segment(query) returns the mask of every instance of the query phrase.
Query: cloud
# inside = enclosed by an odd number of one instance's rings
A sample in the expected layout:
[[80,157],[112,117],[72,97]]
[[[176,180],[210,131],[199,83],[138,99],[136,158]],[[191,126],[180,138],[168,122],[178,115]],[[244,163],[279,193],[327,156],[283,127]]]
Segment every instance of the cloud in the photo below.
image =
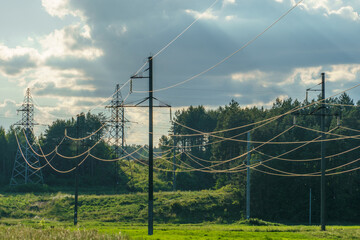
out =
[[288,78],[280,84],[283,85],[288,84],[292,84],[296,82],[299,82],[304,85],[313,85],[319,82],[320,75],[322,70],[322,69],[321,65],[317,67],[295,68]]
[[77,96],[75,95],[70,95],[75,91],[89,92],[94,91],[94,86],[90,83],[92,82],[91,78],[87,77],[83,71],[76,69],[57,69],[50,67],[41,67],[27,76],[30,85],[38,95],[42,95],[45,96],[49,95],[57,97],[60,92],[66,96]]
[[342,83],[347,82],[352,82],[358,79],[358,75],[360,71],[360,64],[336,64],[338,65],[321,66],[315,67],[299,68],[295,68],[288,78],[287,78],[279,85],[289,84],[297,82],[304,86],[313,85],[318,83],[322,72],[326,72],[326,82],[338,82]]
[[223,7],[228,5],[232,5],[236,4],[236,0],[223,0]]
[[52,16],[56,17],[63,18],[68,15],[70,15],[82,18],[84,20],[85,18],[83,12],[79,10],[72,10],[69,3],[69,0],[42,0],[42,5],[47,12]]
[[212,10],[209,10],[205,12],[199,12],[194,10],[188,9],[184,11],[186,12],[186,13],[194,17],[195,19],[199,18],[209,20],[217,20],[218,18],[219,17],[215,15]]
[[249,81],[260,80],[264,79],[267,74],[264,72],[258,71],[260,70],[256,70],[254,71],[243,73],[236,73],[231,75],[231,79],[234,81],[243,82]]
[[226,22],[227,21],[230,21],[235,19],[238,18],[234,15],[229,15],[225,17]]
[[352,6],[344,6],[336,10],[333,10],[329,11],[329,14],[332,15],[338,15],[344,18],[346,18],[350,19],[354,21],[358,21],[360,20],[360,16],[358,12],[356,12]]
[[40,56],[36,49],[30,48],[21,47],[19,46],[15,48],[10,48],[4,45],[0,45],[0,72],[5,75],[12,77],[12,76],[16,76],[22,73],[27,70],[34,68],[38,65],[40,60]]
[[[304,1],[299,5],[305,10],[311,12],[316,12],[314,13],[323,12],[323,16],[328,16],[335,15],[339,16],[345,19],[349,19],[353,21],[359,21],[360,19],[359,13],[358,11],[354,9],[353,5],[356,5],[356,2],[354,0],[350,0],[345,2],[342,0],[306,0],[308,1]],[[292,0],[291,0],[292,4],[294,4],[298,1]],[[274,0],[277,2],[283,2],[283,0]]]
[[104,54],[102,50],[93,46],[93,42],[91,38],[90,27],[86,24],[83,28],[78,24],[74,25],[71,25],[59,30],[56,30],[50,34],[46,36],[40,40],[43,50],[43,54],[45,58],[55,57],[62,58],[69,57],[85,59],[90,61],[100,57]]
[[17,106],[15,101],[9,99],[5,99],[3,103],[0,103],[0,116],[2,116],[6,118],[16,118],[16,113],[15,109],[19,106]]
[[360,64],[341,64],[337,65],[332,65],[330,70],[328,74],[328,81],[333,82],[352,82],[357,80],[360,72]]

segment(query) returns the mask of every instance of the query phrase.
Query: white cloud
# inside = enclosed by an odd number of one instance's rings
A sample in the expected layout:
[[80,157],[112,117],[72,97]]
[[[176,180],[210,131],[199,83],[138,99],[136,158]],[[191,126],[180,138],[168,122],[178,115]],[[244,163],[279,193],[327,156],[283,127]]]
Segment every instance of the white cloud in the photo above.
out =
[[236,73],[231,75],[231,79],[234,81],[240,82],[244,82],[256,80],[261,81],[266,77],[267,73],[257,70],[253,71],[252,71],[244,73]]
[[[343,0],[305,0],[307,1],[303,1],[300,5],[304,10],[308,11],[319,12],[323,12],[324,16],[337,15],[343,18],[348,19],[355,21],[359,21],[360,19],[359,13],[358,11],[354,9],[353,4],[354,5],[353,1],[348,1],[344,2]],[[292,4],[294,5],[297,1],[293,0],[291,0]],[[274,0],[277,2],[283,2],[283,0]]]
[[344,81],[348,82],[355,81],[357,78],[357,76],[360,71],[360,64],[341,64],[339,65],[332,65],[330,70],[327,75],[328,75],[327,80],[331,82],[344,82]]
[[42,0],[42,5],[45,9],[51,16],[55,16],[60,18],[64,18],[65,16],[70,15],[79,17],[83,19],[85,19],[84,14],[79,10],[71,10],[69,3],[69,0]]
[[229,15],[225,17],[226,22],[227,21],[230,21],[236,19],[236,16],[234,15]]
[[[48,87],[49,83],[53,83],[53,91],[49,91],[49,95],[54,95],[54,97],[57,97],[56,90],[55,88],[60,89],[71,91],[80,91],[78,90],[87,91],[94,91],[94,86],[90,84],[83,84],[79,85],[80,82],[87,82],[92,80],[91,78],[87,77],[85,73],[81,70],[77,69],[58,69],[46,66],[42,66],[44,67],[39,67],[31,73],[27,74],[26,78],[30,87],[34,89],[34,92],[38,92],[46,90],[51,90]],[[66,96],[66,92],[62,93]]]
[[40,55],[36,49],[31,48],[27,48],[18,46],[14,48],[10,48],[4,45],[0,45],[0,72],[4,75],[10,77],[16,76],[21,74],[28,70],[36,67],[40,62]]
[[213,11],[209,10],[203,13],[193,10],[189,9],[188,9],[184,11],[186,12],[186,13],[193,16],[193,17],[197,19],[198,18],[210,20],[214,20],[218,19],[218,16],[214,15]]
[[299,68],[294,69],[290,76],[280,83],[280,85],[292,84],[296,82],[300,82],[304,85],[315,84],[319,82],[321,72],[322,68],[320,65],[319,67],[315,67]]
[[232,5],[236,3],[236,0],[223,0],[223,6],[230,5]]
[[89,26],[85,25],[83,28],[79,25],[70,25],[60,30],[56,30],[42,39],[40,41],[44,51],[43,56],[44,58],[55,57],[69,57],[80,58],[88,60],[93,60],[103,55],[103,51],[100,49],[92,46],[91,34]]
[[12,100],[8,99],[6,99],[5,98],[4,103],[0,103],[0,114],[4,116],[6,118],[14,118],[16,117],[16,113],[15,109],[17,108],[16,102]]
[[324,67],[323,66],[302,68],[298,68],[294,69],[292,73],[282,82],[278,85],[292,84],[296,82],[307,86],[316,84],[320,82],[321,75],[322,71],[326,73],[326,81],[329,82],[342,82],[340,83],[355,81],[360,70],[360,64],[338,64],[336,65],[332,65]]
[[351,6],[346,6],[342,7],[340,9],[334,10],[329,11],[330,16],[332,14],[342,16],[343,18],[347,18],[352,20],[355,21],[359,21],[360,19],[359,13],[355,11],[353,7]]

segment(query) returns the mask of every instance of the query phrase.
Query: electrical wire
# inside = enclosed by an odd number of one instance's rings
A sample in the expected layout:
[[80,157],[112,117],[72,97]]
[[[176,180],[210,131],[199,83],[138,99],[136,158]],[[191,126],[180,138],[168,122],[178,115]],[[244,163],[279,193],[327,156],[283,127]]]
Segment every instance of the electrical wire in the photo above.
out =
[[[320,158],[304,159],[294,159],[282,158],[275,156],[269,155],[257,150],[254,151],[262,155],[270,158],[277,159],[282,161],[295,162],[304,162],[317,161],[322,159]],[[324,157],[327,159],[332,158],[343,155],[344,154],[354,151],[360,148],[360,145],[358,146],[339,153]]]
[[356,105],[344,104],[340,104],[330,103],[326,103],[326,105],[335,106],[351,107],[360,107],[360,105]]
[[190,28],[200,19],[202,18],[204,14],[212,8],[219,0],[215,0],[202,14],[198,14],[200,15],[187,27],[179,34],[172,40],[160,50],[153,56],[152,57],[153,59],[157,57],[160,54],[166,49],[180,37]]
[[89,152],[95,147],[102,141],[105,136],[104,134],[98,141],[87,150],[82,153],[79,154],[75,156],[65,156],[63,155],[58,152],[58,148],[56,146],[55,150],[56,154],[65,159],[75,159],[84,155],[87,153],[91,153]]
[[[35,151],[29,141],[24,129],[22,129],[24,136],[26,140],[27,144],[32,151],[33,153],[39,157],[47,157],[54,153],[55,151],[55,147],[50,153],[43,155],[40,154]],[[61,145],[65,138],[64,136],[63,138],[58,145],[59,146]],[[33,131],[32,132],[34,135]]]
[[360,133],[360,130],[349,128],[348,127],[340,126],[340,128],[351,131],[358,132]]
[[[255,128],[249,131],[252,131],[257,128],[264,126],[282,117],[290,114],[304,109],[315,105],[316,104],[324,102],[336,96],[344,93],[354,89],[360,86],[360,84],[357,84],[353,86],[337,93],[332,95],[332,96],[310,103],[304,106],[299,106],[292,109],[282,114],[269,118],[267,123]],[[187,126],[183,125],[184,127],[196,132],[200,133],[200,135],[208,135],[209,133],[204,132],[191,128]],[[263,120],[262,120],[255,123],[251,123],[251,125],[255,125],[255,124],[264,122],[267,119]],[[238,129],[244,127],[242,126],[238,126],[240,127],[237,127],[229,129],[229,130],[233,130]],[[226,130],[220,130],[223,131],[227,131],[228,129]],[[209,132],[212,133],[216,133],[216,131],[214,132]],[[176,123],[178,122],[174,121],[172,121]],[[249,126],[250,125],[245,125],[245,126]],[[245,134],[246,132],[242,133]]]
[[[192,80],[210,71],[220,65],[251,44],[264,34],[281,20],[286,16],[293,10],[301,3],[305,0],[300,0],[292,7],[264,30],[259,34],[245,44],[240,48],[211,67],[187,79],[181,82],[175,84],[171,86],[166,87],[154,90],[151,92],[158,92],[170,89],[176,87]],[[150,91],[148,91],[134,91],[134,93],[146,93]]]
[[89,155],[92,157],[97,160],[105,162],[113,162],[117,161],[122,160],[125,158],[129,157],[133,157],[131,156],[136,153],[145,147],[141,147],[131,153],[129,153],[125,151],[127,155],[123,156],[119,158],[113,159],[105,159],[97,157],[91,154]]
[[65,127],[64,136],[67,138],[74,141],[79,141],[87,139],[91,137],[97,133],[104,128],[107,124],[108,123],[104,123],[102,126],[90,134],[84,137],[80,138],[74,138],[67,135],[67,130]]

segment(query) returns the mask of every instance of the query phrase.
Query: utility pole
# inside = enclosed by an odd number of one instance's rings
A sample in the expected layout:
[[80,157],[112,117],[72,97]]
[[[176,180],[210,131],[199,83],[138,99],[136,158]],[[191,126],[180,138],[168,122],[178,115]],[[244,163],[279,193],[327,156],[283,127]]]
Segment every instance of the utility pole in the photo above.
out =
[[174,135],[173,140],[173,191],[176,191],[176,147],[177,143],[176,145],[175,129],[174,128],[173,135]]
[[311,225],[312,210],[312,203],[311,205],[312,201],[312,192],[310,187],[309,196],[309,225]]
[[326,205],[325,176],[326,163],[325,158],[325,141],[324,143],[325,137],[325,133],[324,135],[325,127],[325,73],[322,73],[322,80],[321,87],[322,85],[321,92],[322,90],[321,99],[321,132],[322,130],[321,137],[321,188],[321,230],[324,231],[326,230]]
[[250,219],[250,186],[251,188],[250,181],[250,161],[251,155],[250,151],[251,145],[250,143],[251,139],[250,130],[247,134],[247,179],[246,196],[246,218],[249,219]]
[[152,61],[153,61],[152,57],[148,57],[149,65],[149,183],[148,208],[148,235],[153,235],[153,66]]
[[[124,105],[121,107],[147,107],[149,110],[149,169],[148,190],[149,188],[148,197],[148,235],[153,235],[153,200],[154,202],[153,193],[153,106],[153,100],[155,99],[164,104],[163,106],[154,106],[157,107],[164,107],[171,108],[171,106],[167,104],[160,101],[153,96],[153,58],[150,56],[148,59],[149,68],[144,71],[149,71],[149,75],[146,77],[141,76],[141,74],[132,75],[131,80],[134,79],[148,78],[149,82],[149,96],[135,105]],[[139,105],[147,100],[149,100],[149,104],[150,105],[146,106]],[[132,91],[132,82],[130,82],[130,91]]]
[[[74,225],[76,226],[78,222],[78,194],[79,176],[79,160],[80,159],[76,158],[75,177],[75,195],[74,214]],[[80,132],[79,125],[80,117],[83,117],[83,115],[77,115],[76,130],[76,134],[77,138],[80,138]],[[76,155],[79,155],[79,141],[77,141],[76,146]]]

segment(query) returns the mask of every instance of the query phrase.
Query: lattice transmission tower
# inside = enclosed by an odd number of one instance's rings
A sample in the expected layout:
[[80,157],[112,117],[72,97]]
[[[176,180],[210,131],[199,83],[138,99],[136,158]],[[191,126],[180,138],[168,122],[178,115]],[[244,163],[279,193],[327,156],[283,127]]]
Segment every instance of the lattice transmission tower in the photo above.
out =
[[32,150],[29,145],[33,148],[36,149],[34,142],[33,129],[34,125],[37,125],[34,120],[34,106],[30,92],[30,90],[28,87],[22,106],[16,111],[21,112],[22,117],[20,121],[15,124],[16,125],[21,126],[29,142],[29,144],[26,141],[22,144],[19,140],[19,144],[15,159],[10,185],[33,184],[43,183],[43,176],[41,170],[37,170],[30,167],[29,164],[35,168],[40,168],[40,162],[38,156],[34,154]]
[[109,106],[106,106],[106,108],[109,108],[111,112],[111,116],[109,120],[107,121],[110,125],[108,142],[110,146],[114,148],[115,155],[117,159],[118,158],[122,155],[124,151],[125,137],[125,121],[126,123],[125,117],[124,104],[121,93],[119,84],[117,84],[116,87],[115,92]]

